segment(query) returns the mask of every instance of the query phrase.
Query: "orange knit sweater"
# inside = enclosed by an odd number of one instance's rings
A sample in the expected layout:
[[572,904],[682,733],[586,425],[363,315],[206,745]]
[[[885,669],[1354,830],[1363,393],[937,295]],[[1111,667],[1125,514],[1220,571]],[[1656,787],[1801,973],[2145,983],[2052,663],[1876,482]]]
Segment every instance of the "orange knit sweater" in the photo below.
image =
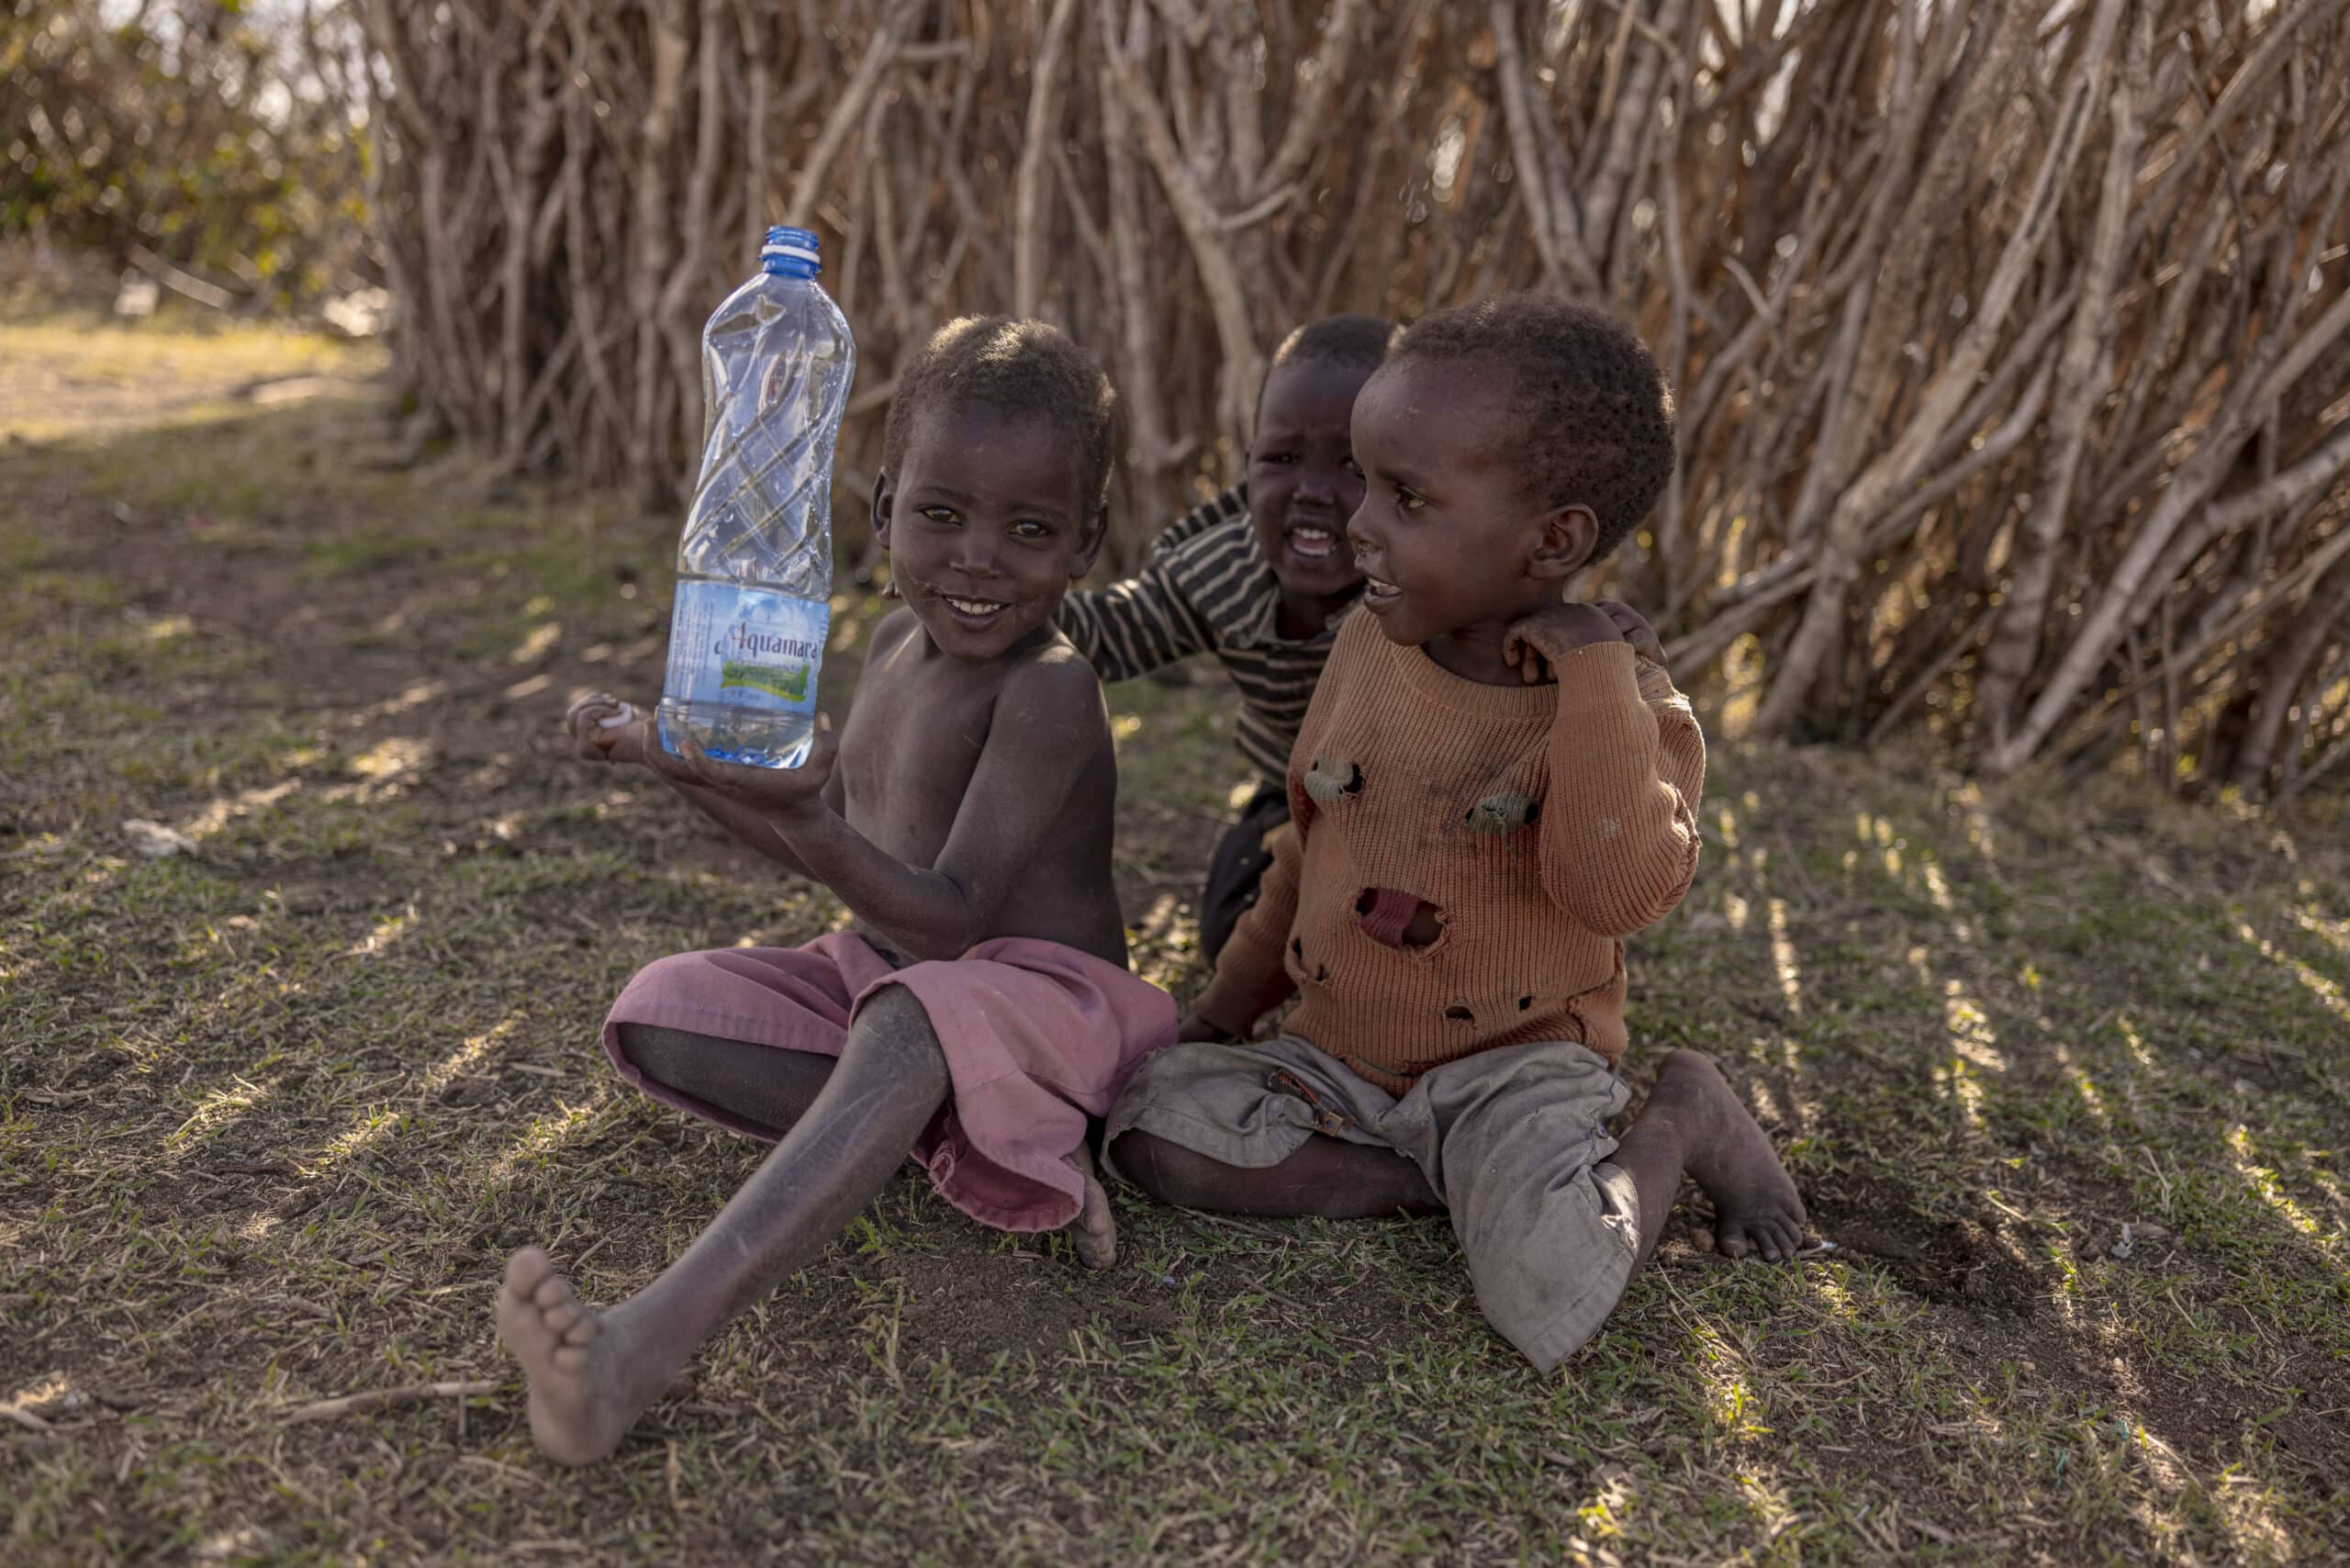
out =
[[[1398,1094],[1427,1068],[1496,1047],[1553,1038],[1578,1041],[1614,1064],[1628,1047],[1622,938],[1673,911],[1692,882],[1700,846],[1695,814],[1704,773],[1704,740],[1689,706],[1662,670],[1621,642],[1579,648],[1559,663],[1557,685],[1494,688],[1450,676],[1419,649],[1389,644],[1367,613],[1342,625],[1292,753],[1287,778],[1296,833],[1280,836],[1257,903],[1239,923],[1197,1008],[1211,1022],[1240,1030],[1298,991],[1286,1027]],[[1412,910],[1433,905],[1438,934],[1424,947],[1400,942]]]

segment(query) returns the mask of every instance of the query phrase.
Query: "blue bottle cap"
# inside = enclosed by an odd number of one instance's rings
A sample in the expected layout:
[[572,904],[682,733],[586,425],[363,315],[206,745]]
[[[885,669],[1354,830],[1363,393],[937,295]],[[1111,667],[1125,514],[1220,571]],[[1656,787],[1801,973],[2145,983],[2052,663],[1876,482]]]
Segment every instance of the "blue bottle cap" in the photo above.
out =
[[802,228],[778,226],[769,228],[760,253],[763,268],[769,273],[811,278],[822,271],[819,238],[814,231]]

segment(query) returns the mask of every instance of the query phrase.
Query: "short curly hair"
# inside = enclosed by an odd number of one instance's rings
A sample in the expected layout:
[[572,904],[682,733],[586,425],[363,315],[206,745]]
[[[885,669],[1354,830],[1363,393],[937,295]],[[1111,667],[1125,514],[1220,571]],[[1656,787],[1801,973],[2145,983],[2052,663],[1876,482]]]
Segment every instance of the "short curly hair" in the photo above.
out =
[[1604,559],[1642,521],[1670,481],[1676,455],[1673,399],[1655,360],[1626,324],[1606,312],[1538,295],[1517,294],[1431,312],[1406,330],[1388,358],[1390,365],[1483,361],[1510,375],[1505,427],[1494,432],[1494,448],[1520,465],[1525,496],[1543,507],[1583,504],[1599,522],[1591,563]]
[[1112,383],[1092,358],[1059,330],[1042,320],[977,315],[956,319],[939,329],[902,372],[885,423],[882,467],[895,474],[919,420],[951,407],[983,406],[1002,412],[1042,416],[1058,425],[1078,465],[1081,494],[1094,506],[1105,503],[1118,444],[1118,405]]
[[1322,318],[1293,329],[1278,345],[1259,383],[1257,405],[1260,414],[1264,391],[1273,371],[1298,364],[1333,364],[1370,374],[1379,368],[1400,336],[1401,329],[1383,317],[1350,312]]

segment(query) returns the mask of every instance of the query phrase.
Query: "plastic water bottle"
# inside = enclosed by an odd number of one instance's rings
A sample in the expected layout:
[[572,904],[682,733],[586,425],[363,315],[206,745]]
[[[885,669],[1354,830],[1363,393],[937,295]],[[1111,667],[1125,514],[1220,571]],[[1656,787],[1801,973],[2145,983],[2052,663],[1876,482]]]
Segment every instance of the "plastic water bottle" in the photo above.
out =
[[855,346],[842,313],[814,280],[821,269],[818,238],[806,229],[769,229],[758,274],[733,292],[711,317],[703,331],[705,438],[699,479],[680,543],[668,663],[657,720],[664,747],[677,755],[679,731],[687,729],[713,758],[770,767],[798,767],[806,758],[814,721],[817,677],[829,627],[832,562],[829,502],[834,445],[854,374]]

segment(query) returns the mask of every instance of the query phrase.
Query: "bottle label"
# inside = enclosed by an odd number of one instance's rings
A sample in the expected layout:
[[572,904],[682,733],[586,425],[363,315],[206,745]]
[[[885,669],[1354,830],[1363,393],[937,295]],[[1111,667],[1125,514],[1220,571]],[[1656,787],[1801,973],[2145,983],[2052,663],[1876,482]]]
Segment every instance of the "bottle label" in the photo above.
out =
[[830,606],[767,589],[733,583],[688,579],[677,583],[664,695],[671,701],[698,705],[725,705],[773,713],[812,716],[815,707],[815,677],[826,642]]

